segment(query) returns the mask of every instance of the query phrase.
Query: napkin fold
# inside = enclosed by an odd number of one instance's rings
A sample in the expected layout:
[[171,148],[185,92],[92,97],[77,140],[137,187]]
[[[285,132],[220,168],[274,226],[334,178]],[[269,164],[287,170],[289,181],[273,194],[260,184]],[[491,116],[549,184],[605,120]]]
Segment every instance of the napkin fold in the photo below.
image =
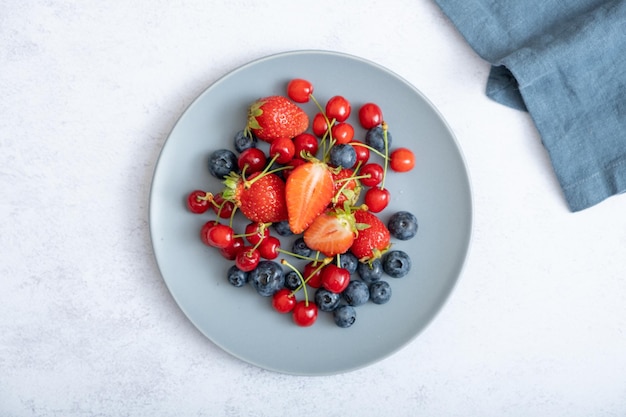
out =
[[487,82],[486,93],[489,97],[505,105],[529,112],[538,130],[571,211],[579,211],[595,205],[609,197],[626,191],[626,0],[434,0],[475,51],[492,66]]

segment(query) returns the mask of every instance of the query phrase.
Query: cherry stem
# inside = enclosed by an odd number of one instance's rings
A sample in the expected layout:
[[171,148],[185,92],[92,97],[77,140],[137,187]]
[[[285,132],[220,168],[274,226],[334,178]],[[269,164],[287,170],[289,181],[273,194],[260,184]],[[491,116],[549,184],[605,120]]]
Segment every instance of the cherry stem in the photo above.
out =
[[292,256],[292,257],[300,259],[314,262],[317,259],[301,255],[287,251],[283,249],[278,248],[277,251],[286,255]]
[[288,267],[294,271],[300,279],[300,281],[303,283],[291,292],[290,296],[295,296],[296,293],[301,289],[303,289],[304,294],[305,298],[305,304],[308,308],[308,293],[306,288],[305,281],[300,271],[286,260],[285,259],[281,259],[281,264],[282,264]]
[[[330,150],[334,144],[334,141],[332,137],[332,126],[336,121],[335,119],[331,122],[326,115],[325,110],[316,99],[313,94],[308,95],[315,104],[320,112],[324,118],[327,125],[327,131],[322,138],[323,151],[322,153],[324,156],[324,160],[326,160],[327,155]],[[326,150],[326,145],[325,138],[330,137],[329,142],[329,146]]]
[[387,172],[389,155],[388,142],[388,127],[387,123],[383,120],[382,125],[384,142],[385,148],[384,165],[383,176],[380,187],[381,190],[384,189],[384,185],[386,177]]
[[[270,171],[270,169],[274,162],[278,159],[279,155],[277,152],[272,158],[266,165],[264,169],[256,176],[252,180],[248,180],[243,177],[243,171],[242,173],[242,177],[244,180],[244,184],[245,188],[249,188],[257,181],[266,175],[280,170],[280,168]],[[244,172],[247,165],[247,163],[244,167]],[[284,169],[286,168],[281,168]]]
[[366,148],[372,152],[376,154],[385,159],[387,159],[387,156],[383,153],[372,147],[364,143],[354,142],[350,144],[354,146],[358,146]]

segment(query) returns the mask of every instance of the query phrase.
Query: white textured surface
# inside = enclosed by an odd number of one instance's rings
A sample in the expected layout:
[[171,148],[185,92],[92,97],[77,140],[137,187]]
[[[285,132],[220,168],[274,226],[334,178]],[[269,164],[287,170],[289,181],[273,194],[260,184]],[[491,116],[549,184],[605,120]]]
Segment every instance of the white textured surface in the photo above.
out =
[[[431,1],[322,1],[307,5],[291,1],[140,1],[129,2],[2,0],[0,4],[0,403],[0,416],[291,416],[307,410],[321,416],[621,416],[626,415],[626,196],[615,197],[577,215],[568,212],[539,138],[528,115],[493,103],[482,95],[489,66],[475,55]],[[186,319],[168,293],[152,256],[147,220],[147,202],[152,173],[160,148],[178,116],[203,89],[236,66],[265,55],[295,49],[328,49],[358,55],[384,65],[413,83],[431,99],[451,125],[468,160],[475,199],[475,222],[472,251],[459,284],[441,314],[414,342],[393,356],[367,368],[343,375],[315,378],[286,376],[265,371],[230,357],[202,336]]]

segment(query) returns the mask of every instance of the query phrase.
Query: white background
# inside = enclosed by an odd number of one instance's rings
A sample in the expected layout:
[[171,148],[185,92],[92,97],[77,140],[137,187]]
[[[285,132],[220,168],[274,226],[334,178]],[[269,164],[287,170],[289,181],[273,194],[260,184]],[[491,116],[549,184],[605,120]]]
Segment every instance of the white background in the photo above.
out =
[[[493,103],[483,95],[489,66],[471,50],[431,0],[355,1],[187,1],[138,0],[133,2],[0,0],[0,416],[293,416],[298,412],[326,416],[622,416],[626,414],[626,197],[618,196],[577,214],[569,213],[541,141],[528,114]],[[460,282],[442,311],[418,338],[394,355],[362,370],[329,377],[294,377],[263,370],[225,354],[191,325],[170,296],[153,259],[148,226],[148,199],[152,174],[160,149],[178,117],[197,95],[224,74],[249,61],[269,54],[298,49],[326,49],[354,54],[386,66],[416,86],[432,101],[450,124],[465,155],[472,181],[475,207],[472,247]]]

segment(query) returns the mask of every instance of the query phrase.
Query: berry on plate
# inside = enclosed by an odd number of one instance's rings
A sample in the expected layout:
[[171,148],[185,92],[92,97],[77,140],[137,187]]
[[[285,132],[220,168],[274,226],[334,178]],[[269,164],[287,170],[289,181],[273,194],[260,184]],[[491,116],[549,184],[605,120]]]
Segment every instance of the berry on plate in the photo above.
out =
[[[353,243],[351,250],[354,255],[362,262],[367,262],[381,257],[383,253],[387,251],[390,246],[390,234],[385,224],[374,214],[365,210],[356,210],[354,214],[359,232]],[[363,228],[363,225],[369,225],[369,227]]]
[[285,183],[277,174],[261,172],[254,174],[246,179],[235,173],[228,176],[224,183],[227,186],[223,193],[224,198],[233,202],[250,221],[262,223],[270,223],[282,221],[287,219],[287,206],[285,200]]
[[302,109],[285,97],[281,96],[269,96],[258,100],[251,104],[248,110],[248,120],[246,129],[251,131],[257,138],[267,142],[271,142],[276,139],[281,138],[292,138],[302,133],[308,128],[309,122],[308,116]]

